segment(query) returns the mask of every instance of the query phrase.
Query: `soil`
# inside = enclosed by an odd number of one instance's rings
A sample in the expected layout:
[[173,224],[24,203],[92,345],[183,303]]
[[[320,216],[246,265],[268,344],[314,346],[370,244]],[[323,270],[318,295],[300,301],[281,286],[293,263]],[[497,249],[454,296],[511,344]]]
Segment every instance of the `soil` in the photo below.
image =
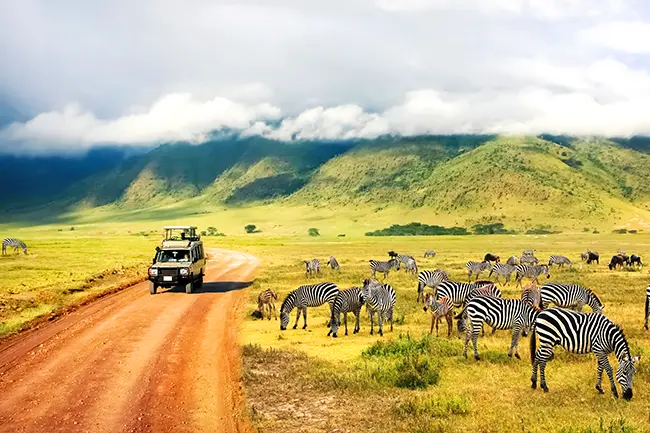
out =
[[252,282],[259,261],[253,256],[230,251],[212,249],[207,251],[210,257],[203,288],[192,294],[186,294],[183,288],[161,291],[153,296],[149,294],[148,281],[104,297],[55,319],[45,325],[22,333],[0,343],[0,432],[249,432],[250,428],[244,415],[238,334],[244,299],[243,289]]

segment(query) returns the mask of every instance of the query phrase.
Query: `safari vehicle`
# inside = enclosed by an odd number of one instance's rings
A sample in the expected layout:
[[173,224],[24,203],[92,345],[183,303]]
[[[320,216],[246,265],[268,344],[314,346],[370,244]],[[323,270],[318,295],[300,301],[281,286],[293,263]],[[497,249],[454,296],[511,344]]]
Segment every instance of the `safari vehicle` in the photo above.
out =
[[191,293],[202,286],[206,262],[203,244],[195,226],[165,226],[165,237],[160,246],[156,247],[156,253],[151,267],[149,267],[148,274],[150,282],[150,294],[156,294],[159,287],[168,288],[185,285],[186,293]]

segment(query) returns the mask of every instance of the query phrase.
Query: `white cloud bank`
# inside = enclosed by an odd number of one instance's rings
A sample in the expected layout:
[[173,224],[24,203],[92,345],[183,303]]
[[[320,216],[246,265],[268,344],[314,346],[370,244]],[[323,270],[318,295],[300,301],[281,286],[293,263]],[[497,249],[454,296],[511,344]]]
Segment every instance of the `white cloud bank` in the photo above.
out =
[[202,142],[212,130],[227,129],[279,140],[371,138],[385,134],[412,135],[434,133],[554,133],[625,136],[650,133],[650,14],[650,3],[643,0],[241,0],[235,3],[222,0],[142,1],[115,0],[103,8],[82,0],[0,2],[0,98],[18,103],[18,111],[30,113],[31,120],[0,129],[0,152],[18,153],[76,151],[102,144],[147,145],[170,141]]

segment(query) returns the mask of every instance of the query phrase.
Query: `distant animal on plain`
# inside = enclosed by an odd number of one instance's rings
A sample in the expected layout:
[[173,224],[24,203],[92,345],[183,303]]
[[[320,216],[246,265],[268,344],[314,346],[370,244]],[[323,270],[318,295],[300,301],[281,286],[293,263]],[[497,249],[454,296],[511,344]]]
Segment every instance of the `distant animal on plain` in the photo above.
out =
[[2,255],[5,255],[7,247],[13,247],[14,249],[14,253],[18,252],[18,248],[22,248],[24,254],[27,254],[27,247],[25,243],[15,238],[5,238],[2,242]]
[[500,263],[500,257],[496,255],[490,254],[492,253],[487,253],[484,257],[484,261],[499,263]]
[[553,265],[553,264],[557,264],[559,267],[563,267],[564,265],[568,265],[570,269],[572,264],[571,261],[566,256],[556,255],[551,255],[549,259],[548,265],[549,267]]
[[313,259],[308,261],[306,260],[304,261],[306,268],[306,277],[309,277],[316,276],[316,274],[320,273],[320,261],[317,259]]
[[340,270],[340,266],[337,260],[334,256],[330,256],[330,257],[327,263],[331,268],[333,270]]
[[641,261],[641,257],[637,255],[632,254],[630,257],[629,261],[629,265],[632,266],[637,266],[642,267],[643,265]]
[[622,268],[625,265],[626,261],[622,256],[618,255],[613,255],[615,256],[612,256],[611,260],[608,266],[609,270],[615,270],[618,266],[618,268]]
[[425,258],[430,257],[434,257],[436,256],[436,252],[432,250],[427,250],[424,254],[424,256]]
[[516,256],[512,256],[507,260],[506,264],[515,266],[519,264],[519,258],[515,255]]
[[588,251],[581,253],[581,260],[586,262],[588,264],[595,262],[599,265],[599,253],[597,252],[593,252],[588,250]]
[[277,312],[274,301],[278,300],[277,294],[269,288],[264,291],[260,292],[258,296],[258,311],[260,311],[262,320],[264,318],[266,311],[268,314],[268,320],[272,320],[270,319],[273,312],[277,321]]

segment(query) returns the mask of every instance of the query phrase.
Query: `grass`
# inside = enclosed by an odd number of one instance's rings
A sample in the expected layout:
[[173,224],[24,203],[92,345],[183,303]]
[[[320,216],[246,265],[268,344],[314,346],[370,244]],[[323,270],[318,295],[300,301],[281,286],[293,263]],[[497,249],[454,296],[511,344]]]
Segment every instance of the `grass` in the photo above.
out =
[[[158,221],[154,213],[146,219],[101,221],[101,210],[89,212],[69,230],[70,223],[36,227],[1,226],[0,236],[16,236],[27,242],[31,254],[0,257],[0,301],[2,305],[2,334],[13,332],[35,317],[47,313],[133,278],[141,278],[149,264],[162,224],[193,223],[201,227],[215,226],[226,237],[205,237],[206,246],[250,252],[263,260],[258,280],[247,290],[246,315],[241,331],[245,386],[251,418],[260,431],[299,430],[309,432],[336,430],[410,432],[549,432],[648,432],[650,381],[650,334],[642,330],[644,289],[650,282],[647,269],[632,272],[608,271],[605,261],[620,248],[650,258],[650,235],[642,232],[634,235],[578,233],[554,235],[511,235],[415,237],[364,237],[367,226],[353,210],[308,212],[286,207],[281,218],[295,218],[297,228],[287,222],[275,229],[280,208],[269,206],[264,213],[248,213],[243,209]],[[370,336],[367,317],[363,311],[360,334],[344,336],[342,329],[337,340],[327,337],[328,307],[309,308],[307,329],[280,331],[278,322],[250,319],[259,290],[270,287],[279,293],[280,300],[299,285],[308,283],[301,260],[316,257],[323,262],[333,254],[341,264],[340,273],[324,268],[318,281],[329,280],[344,288],[356,285],[369,276],[367,259],[387,257],[387,250],[414,255],[421,269],[444,268],[454,280],[466,280],[465,261],[481,259],[487,251],[506,257],[530,248],[543,260],[551,254],[564,254],[576,262],[574,269],[551,269],[552,281],[575,282],[595,290],[606,306],[606,314],[624,329],[634,354],[643,356],[635,380],[635,398],[630,402],[612,399],[610,392],[599,396],[594,389],[596,362],[593,356],[572,355],[559,348],[546,371],[550,394],[530,390],[527,337],[520,344],[521,361],[506,356],[511,334],[505,330],[479,338],[480,362],[461,357],[462,345],[456,334],[447,340],[445,326],[440,338],[427,336],[431,317],[415,302],[417,280],[403,272],[392,272],[387,280],[397,291],[396,324],[392,333],[386,329],[384,337]],[[579,253],[588,248],[601,253],[602,265],[579,268]],[[250,221],[262,229],[263,233],[245,234],[243,226]],[[519,296],[513,285],[501,288],[505,297]],[[323,236],[307,237],[307,228],[317,226]],[[421,257],[428,248],[438,251],[434,259]]]

